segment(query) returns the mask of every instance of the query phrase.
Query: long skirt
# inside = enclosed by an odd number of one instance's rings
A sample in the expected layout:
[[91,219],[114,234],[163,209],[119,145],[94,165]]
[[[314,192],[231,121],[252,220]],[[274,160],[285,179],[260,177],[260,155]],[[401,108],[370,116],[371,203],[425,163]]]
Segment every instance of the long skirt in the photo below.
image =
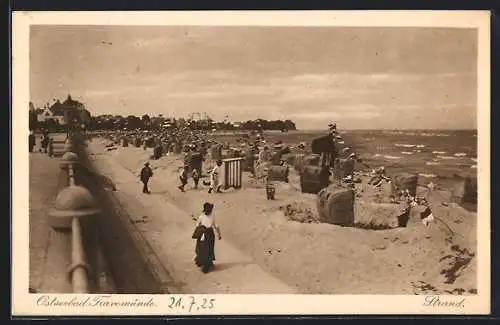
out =
[[214,250],[215,240],[215,234],[213,228],[209,228],[204,232],[203,240],[197,239],[195,252],[196,256],[195,261],[198,266],[203,267],[211,267],[215,258]]

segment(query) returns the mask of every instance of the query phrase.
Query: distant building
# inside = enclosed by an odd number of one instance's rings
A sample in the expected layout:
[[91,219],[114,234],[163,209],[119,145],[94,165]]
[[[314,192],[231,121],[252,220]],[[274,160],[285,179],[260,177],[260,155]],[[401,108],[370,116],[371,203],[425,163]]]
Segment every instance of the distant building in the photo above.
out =
[[45,122],[49,120],[54,120],[59,123],[58,124],[62,125],[66,125],[66,120],[64,111],[62,108],[62,104],[58,101],[51,106],[49,107],[46,106],[42,112],[37,116],[38,120],[38,122]]
[[81,115],[81,111],[85,109],[83,104],[71,98],[71,95],[68,95],[67,99],[61,103],[58,99],[54,104],[49,107],[45,107],[43,111],[38,115],[38,122],[44,122],[49,120],[53,120],[57,121],[61,125],[65,125],[72,121],[76,119],[79,120]]

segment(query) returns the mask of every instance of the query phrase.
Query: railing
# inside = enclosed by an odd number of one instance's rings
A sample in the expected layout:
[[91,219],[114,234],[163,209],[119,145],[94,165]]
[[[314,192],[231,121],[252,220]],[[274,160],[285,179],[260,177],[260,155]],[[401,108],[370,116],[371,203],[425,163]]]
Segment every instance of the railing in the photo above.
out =
[[238,189],[242,187],[242,162],[244,158],[231,158],[227,159],[222,159],[224,175],[223,180],[223,189],[227,189],[231,187]]
[[66,153],[61,157],[61,168],[67,172],[68,182],[68,187],[61,190],[56,199],[55,206],[49,213],[49,219],[54,230],[71,233],[71,261],[68,270],[69,280],[71,283],[73,293],[91,293],[99,291],[98,234],[96,224],[96,218],[100,212],[95,201],[90,193],[85,187],[77,185],[76,180],[76,175],[79,163],[78,155],[70,150],[77,151],[71,140],[67,139],[65,146]]

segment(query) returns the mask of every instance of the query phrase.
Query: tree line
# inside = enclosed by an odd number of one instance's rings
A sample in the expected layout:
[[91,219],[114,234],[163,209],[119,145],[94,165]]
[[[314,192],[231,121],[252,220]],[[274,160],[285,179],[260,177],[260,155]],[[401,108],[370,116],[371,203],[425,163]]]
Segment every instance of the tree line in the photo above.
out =
[[82,103],[75,101],[74,102],[68,94],[68,99],[63,103],[66,104],[65,112],[65,125],[60,125],[57,119],[50,119],[39,121],[38,116],[44,112],[44,109],[36,108],[30,101],[29,118],[29,126],[30,130],[42,129],[55,131],[62,130],[71,125],[82,127],[88,130],[158,130],[172,128],[180,128],[187,127],[191,129],[205,130],[209,131],[214,129],[219,130],[250,130],[257,131],[272,130],[286,132],[292,130],[296,130],[296,126],[294,122],[290,120],[271,120],[259,119],[240,122],[215,121],[211,118],[199,119],[199,120],[180,118],[167,118],[162,115],[152,116],[145,114],[141,116],[130,115],[126,116],[109,114],[92,116]]
[[133,115],[124,116],[118,115],[100,115],[92,117],[87,128],[91,130],[156,130],[172,128],[180,128],[187,127],[191,129],[205,130],[209,131],[214,129],[219,130],[272,130],[286,132],[292,130],[296,130],[296,126],[294,122],[290,120],[270,120],[260,119],[241,122],[215,121],[209,118],[200,120],[193,120],[182,118],[166,118],[161,115],[155,116],[151,116],[145,114],[140,117]]

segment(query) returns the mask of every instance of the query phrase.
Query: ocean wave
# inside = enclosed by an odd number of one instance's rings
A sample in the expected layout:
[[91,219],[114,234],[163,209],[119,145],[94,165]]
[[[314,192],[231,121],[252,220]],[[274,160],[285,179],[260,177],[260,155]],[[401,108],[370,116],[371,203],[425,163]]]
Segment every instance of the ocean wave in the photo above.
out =
[[433,136],[438,137],[449,137],[450,135],[451,134],[437,133],[420,133],[419,135],[423,136],[427,136],[429,137]]
[[440,165],[440,163],[436,162],[426,162],[426,165]]
[[424,148],[425,146],[426,145],[419,144],[415,146],[418,148]]
[[402,159],[403,157],[396,156],[384,155],[380,154],[376,154],[372,157],[382,157],[386,159]]
[[398,131],[384,131],[381,133],[385,134],[398,135],[417,136],[436,137],[447,137],[451,135],[449,134],[444,133],[424,132],[416,132]]
[[457,157],[449,156],[437,156],[438,159],[442,159],[447,160],[457,159]]
[[384,155],[384,158],[389,159],[402,159],[403,157],[396,156]]
[[457,157],[464,157],[468,155],[465,153],[455,153],[454,156]]
[[477,158],[470,158],[472,161],[477,162]]
[[409,148],[416,147],[416,145],[412,144],[395,144],[395,147],[402,147]]
[[437,176],[438,175],[432,174],[419,173],[419,176],[427,178],[436,178]]
[[474,165],[470,167],[473,169],[477,169],[477,165]]
[[432,154],[445,154],[448,152],[440,151],[432,151]]
[[414,150],[414,152],[415,152],[419,153],[423,151],[419,150]]
[[414,154],[414,152],[410,152],[402,151],[401,154],[410,155]]

